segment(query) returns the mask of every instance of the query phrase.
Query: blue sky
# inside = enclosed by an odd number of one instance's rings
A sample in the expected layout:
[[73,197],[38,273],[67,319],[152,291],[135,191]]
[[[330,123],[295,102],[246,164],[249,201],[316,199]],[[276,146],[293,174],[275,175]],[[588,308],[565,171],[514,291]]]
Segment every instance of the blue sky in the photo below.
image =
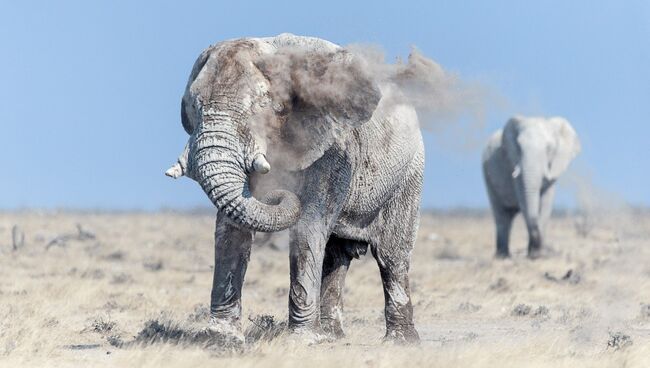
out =
[[[191,66],[202,49],[220,40],[245,36],[267,36],[287,32],[321,37],[340,44],[360,43],[381,45],[390,59],[408,54],[411,44],[466,80],[477,81],[504,100],[492,107],[483,127],[472,134],[482,140],[515,113],[566,116],[581,136],[583,151],[573,169],[589,174],[594,185],[637,205],[650,205],[650,3],[643,1],[553,1],[533,2],[511,1],[402,1],[387,3],[347,0],[310,3],[303,1],[246,2],[190,1],[40,1],[1,2],[0,9],[0,127],[0,208],[46,207],[130,209],[185,208],[210,205],[197,184],[186,179],[173,181],[162,173],[174,161],[187,139],[179,120],[179,103]],[[467,148],[462,135],[425,133],[427,158],[423,207],[486,207],[487,201],[480,172],[480,144]],[[559,205],[572,205],[571,191],[564,189],[558,199]]]

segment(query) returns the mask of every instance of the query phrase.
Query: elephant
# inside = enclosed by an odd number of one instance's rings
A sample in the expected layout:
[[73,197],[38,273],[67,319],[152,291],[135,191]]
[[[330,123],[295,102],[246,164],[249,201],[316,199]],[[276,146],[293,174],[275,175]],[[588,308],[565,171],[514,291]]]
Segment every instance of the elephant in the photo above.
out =
[[482,156],[482,166],[484,179],[496,227],[496,256],[500,258],[510,257],[509,246],[509,237],[513,219],[517,213],[521,212],[525,220],[528,233],[528,257],[532,259],[539,257],[542,250],[545,226],[548,222],[552,209],[555,192],[555,184],[558,178],[567,168],[580,151],[581,147],[576,132],[567,120],[561,117],[549,118],[516,116],[509,119],[504,128],[495,132],[489,139]]
[[409,343],[420,340],[414,325],[408,274],[418,226],[424,163],[424,148],[415,107],[396,97],[396,87],[370,75],[362,58],[335,44],[318,38],[282,34],[274,37],[233,39],[212,45],[202,52],[193,66],[181,105],[181,122],[190,139],[177,162],[166,174],[172,177],[186,176],[198,182],[217,209],[215,237],[215,261],[209,329],[214,334],[241,343],[241,293],[255,232],[289,231],[290,278],[288,330],[301,341],[318,342],[342,337],[343,285],[351,261],[371,250],[380,270],[385,299],[386,340]]

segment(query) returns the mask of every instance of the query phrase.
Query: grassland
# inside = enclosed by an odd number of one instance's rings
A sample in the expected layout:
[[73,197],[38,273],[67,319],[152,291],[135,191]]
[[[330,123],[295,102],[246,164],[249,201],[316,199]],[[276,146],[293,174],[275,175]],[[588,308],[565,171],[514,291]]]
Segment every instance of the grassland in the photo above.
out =
[[[650,214],[639,212],[603,214],[595,217],[555,216],[549,227],[549,249],[541,260],[531,261],[525,258],[525,231],[518,218],[512,238],[513,259],[493,259],[493,227],[488,213],[440,213],[423,215],[411,271],[412,292],[416,322],[423,343],[408,347],[383,344],[383,296],[377,266],[370,255],[352,263],[345,290],[345,326],[347,337],[336,342],[305,347],[281,336],[252,342],[239,352],[204,346],[190,331],[199,331],[206,321],[212,279],[214,218],[211,214],[165,213],[98,213],[21,211],[0,213],[0,367],[47,366],[185,367],[208,365],[222,367],[268,366],[273,367],[423,367],[440,366],[505,367],[537,366],[650,367]],[[253,250],[243,294],[244,326],[251,334],[263,315],[273,316],[271,327],[280,326],[287,316],[288,252],[257,246]]]

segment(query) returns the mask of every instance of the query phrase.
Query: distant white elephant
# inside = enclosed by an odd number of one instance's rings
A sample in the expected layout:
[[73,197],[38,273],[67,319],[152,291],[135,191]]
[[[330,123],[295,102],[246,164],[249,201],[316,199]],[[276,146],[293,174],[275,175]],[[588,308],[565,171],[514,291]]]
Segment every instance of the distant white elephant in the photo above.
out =
[[551,214],[554,195],[554,183],[580,151],[581,147],[576,132],[565,118],[557,117],[547,118],[515,116],[508,121],[505,127],[492,135],[483,153],[482,160],[484,178],[496,226],[497,257],[509,257],[509,236],[514,216],[521,210],[524,217],[529,235],[528,254],[530,258],[538,258],[543,242],[544,228]]

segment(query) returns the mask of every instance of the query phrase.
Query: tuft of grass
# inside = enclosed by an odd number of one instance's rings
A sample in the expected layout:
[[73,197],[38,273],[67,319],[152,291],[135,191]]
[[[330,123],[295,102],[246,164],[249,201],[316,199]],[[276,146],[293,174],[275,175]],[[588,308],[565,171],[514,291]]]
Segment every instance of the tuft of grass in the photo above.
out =
[[92,321],[91,325],[83,329],[82,332],[93,332],[101,334],[107,334],[115,331],[117,326],[116,322],[111,320],[110,317],[105,318],[103,317],[98,317]]
[[620,331],[616,332],[611,332],[610,330],[609,335],[610,337],[607,343],[608,349],[615,351],[622,350],[632,345],[633,345],[633,341],[630,336]]
[[210,309],[209,305],[203,304],[196,304],[192,313],[187,318],[188,322],[203,323],[207,323],[210,317]]
[[151,319],[145,323],[144,327],[139,331],[134,340],[127,342],[122,342],[120,347],[141,346],[160,344],[167,344],[185,347],[197,346],[203,348],[208,349],[213,352],[241,352],[243,347],[229,339],[225,337],[211,333],[206,329],[196,329],[185,326],[169,319]]
[[134,282],[134,281],[133,277],[129,274],[121,272],[114,275],[113,276],[111,280],[111,284],[129,284]]
[[523,316],[527,316],[531,313],[532,307],[529,305],[523,304],[519,304],[515,306],[510,315],[519,317]]
[[269,341],[281,335],[286,331],[287,325],[286,321],[279,322],[275,320],[274,316],[270,315],[258,315],[254,317],[249,317],[251,324],[245,331],[244,333],[247,343],[253,343],[259,341]]

